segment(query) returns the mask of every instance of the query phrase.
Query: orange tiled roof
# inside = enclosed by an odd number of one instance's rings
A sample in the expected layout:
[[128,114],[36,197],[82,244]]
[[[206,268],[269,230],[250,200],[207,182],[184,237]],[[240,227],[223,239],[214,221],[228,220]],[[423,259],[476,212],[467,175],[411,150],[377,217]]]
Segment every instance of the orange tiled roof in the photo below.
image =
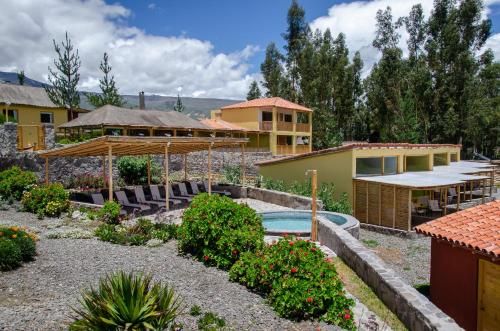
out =
[[439,218],[416,227],[416,232],[438,239],[447,241],[452,244],[471,249],[477,252],[490,256],[497,260],[500,256],[500,199],[489,203],[480,205]]
[[223,120],[219,119],[204,119],[200,121],[202,122],[201,123],[213,129],[218,130],[239,131],[248,131],[247,129],[239,126],[233,123],[227,122]]
[[288,109],[297,110],[308,112],[312,112],[312,109],[307,108],[298,104],[294,103],[279,97],[275,97],[271,98],[261,98],[239,103],[226,106],[220,109],[234,109],[241,108],[264,107],[275,107]]
[[360,142],[356,143],[350,143],[336,147],[328,148],[292,156],[289,156],[273,159],[256,162],[257,165],[263,165],[272,164],[299,159],[317,156],[318,155],[330,154],[356,149],[370,149],[393,148],[428,148],[451,147],[461,147],[461,145],[449,144],[421,144],[399,143],[377,143]]

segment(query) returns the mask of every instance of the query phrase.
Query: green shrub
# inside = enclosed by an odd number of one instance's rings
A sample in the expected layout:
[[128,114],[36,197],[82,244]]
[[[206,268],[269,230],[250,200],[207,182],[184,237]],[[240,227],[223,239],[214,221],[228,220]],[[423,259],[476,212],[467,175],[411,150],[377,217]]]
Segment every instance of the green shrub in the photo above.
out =
[[261,218],[253,209],[244,204],[239,204],[226,197],[217,195],[199,194],[193,200],[183,215],[183,221],[178,231],[179,248],[182,252],[191,254],[199,260],[208,265],[214,265],[222,269],[229,269],[239,258],[240,254],[247,252],[253,252],[262,248],[264,244],[264,231]]
[[157,239],[162,242],[166,242],[171,239],[176,238],[178,226],[174,224],[164,224],[158,223],[156,224],[147,219],[139,219],[136,225],[129,227],[104,223],[95,230],[95,234],[100,240],[123,245],[145,245],[150,239]]
[[220,317],[216,314],[211,312],[206,312],[203,316],[199,318],[197,322],[198,330],[203,331],[216,331],[220,330],[225,327],[226,323],[224,319]]
[[354,304],[353,300],[346,297],[343,287],[333,264],[326,260],[323,252],[312,242],[301,240],[296,240],[292,237],[284,237],[274,244],[267,246],[258,254],[248,253],[242,254],[241,258],[230,270],[230,279],[238,282],[257,292],[267,296],[269,303],[280,316],[295,320],[318,318],[328,323],[336,324],[344,329],[355,330],[351,309]]
[[[148,157],[142,157],[127,156],[123,157],[120,157],[117,162],[117,166],[119,173],[120,178],[124,180],[126,184],[133,185],[142,185],[147,184],[147,163]],[[151,174],[153,183],[159,183],[161,180],[161,168],[158,163],[151,159]]]
[[37,181],[37,177],[33,172],[29,171],[22,171],[18,166],[14,166],[4,171],[0,172],[0,196],[7,198],[11,197],[17,200],[21,199],[23,193],[31,188]]
[[223,167],[222,172],[223,175],[225,179],[228,183],[238,185],[236,184],[241,184],[242,180],[242,170],[240,166],[234,165],[227,165]]
[[63,212],[67,211],[70,205],[68,192],[64,189],[62,185],[58,183],[57,183],[33,187],[30,191],[24,193],[21,202],[25,211],[36,213],[42,216],[44,215],[51,216],[58,216]]
[[36,254],[36,246],[35,242],[36,238],[35,235],[29,233],[21,229],[17,226],[13,226],[9,227],[0,227],[0,241],[9,241],[16,245],[19,249],[20,255],[19,263],[23,261],[26,262],[33,260],[33,259]]
[[70,330],[167,330],[175,323],[175,319],[182,311],[182,305],[179,298],[170,287],[159,282],[152,282],[152,275],[133,274],[120,271],[100,279],[98,288],[84,291],[80,300],[81,308],[72,308],[75,313],[74,322],[70,325]]
[[121,206],[117,202],[111,201],[106,201],[102,208],[97,211],[97,219],[105,223],[110,224],[118,224],[120,221],[120,216]]
[[6,122],[6,118],[4,114],[0,113],[0,125],[5,123]]
[[190,310],[189,313],[192,316],[197,316],[201,315],[201,307],[197,305],[193,305]]
[[16,268],[21,265],[22,258],[22,254],[21,250],[17,244],[12,240],[4,239],[0,239],[0,270],[5,271],[11,270]]

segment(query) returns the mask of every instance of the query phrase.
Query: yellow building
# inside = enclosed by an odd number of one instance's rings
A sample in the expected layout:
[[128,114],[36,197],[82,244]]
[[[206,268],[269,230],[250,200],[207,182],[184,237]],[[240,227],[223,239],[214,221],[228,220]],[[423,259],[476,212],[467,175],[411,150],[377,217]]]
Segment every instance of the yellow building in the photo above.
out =
[[[223,107],[219,110],[211,112],[211,120],[220,120],[224,123],[230,123],[238,126],[244,129],[247,136],[250,140],[247,146],[248,150],[266,150],[271,151],[273,155],[295,155],[312,151],[312,110],[278,97],[272,98],[264,98],[252,100]],[[205,124],[210,125],[210,121]]]
[[[337,147],[294,156],[258,162],[259,172],[263,177],[283,181],[288,184],[307,180],[305,174],[308,169],[318,170],[318,183],[334,183],[337,197],[342,193],[346,193],[352,205],[355,215],[361,222],[409,231],[417,223],[433,215],[431,211],[444,213],[453,209],[460,209],[464,202],[484,202],[485,196],[493,194],[494,171],[490,164],[464,161],[460,160],[460,145],[442,144],[387,144],[353,143]],[[423,206],[423,200],[438,202]]]
[[[44,149],[44,132],[42,126],[44,123],[51,124],[56,128],[68,121],[68,112],[66,108],[58,107],[50,101],[45,89],[33,87],[10,84],[0,84],[0,109],[5,121],[18,123],[18,143],[19,149]],[[79,113],[87,112],[86,110],[80,109],[73,112],[77,117]]]

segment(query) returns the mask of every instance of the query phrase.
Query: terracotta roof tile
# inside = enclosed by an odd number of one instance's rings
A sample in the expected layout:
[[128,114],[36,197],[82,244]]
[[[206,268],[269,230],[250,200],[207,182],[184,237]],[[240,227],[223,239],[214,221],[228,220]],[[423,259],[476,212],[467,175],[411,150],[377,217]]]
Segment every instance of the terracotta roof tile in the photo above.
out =
[[441,239],[461,246],[470,248],[474,250],[496,258],[500,258],[500,199],[486,204],[480,205],[452,214],[437,219],[415,227],[417,232],[434,238]]
[[213,129],[218,130],[239,131],[248,131],[247,129],[239,126],[233,123],[231,123],[224,121],[220,119],[204,119],[200,121],[202,122],[201,123]]
[[300,105],[278,97],[274,97],[272,98],[263,98],[251,100],[239,103],[226,106],[220,109],[232,109],[243,108],[264,107],[275,107],[288,109],[297,110],[308,112],[312,112],[313,110]]

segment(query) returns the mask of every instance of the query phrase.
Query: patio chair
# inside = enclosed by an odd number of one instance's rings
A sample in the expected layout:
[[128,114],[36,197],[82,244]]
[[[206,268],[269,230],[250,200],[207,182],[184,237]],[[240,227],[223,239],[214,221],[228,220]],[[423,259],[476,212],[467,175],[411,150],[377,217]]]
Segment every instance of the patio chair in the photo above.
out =
[[[100,193],[92,193],[91,195],[93,202],[93,204],[101,206],[103,206],[105,203],[103,195]],[[123,209],[120,210],[120,215],[127,215],[127,211]]]
[[198,184],[194,181],[189,182],[190,185],[193,193],[194,195],[202,193],[199,189]]
[[115,193],[118,201],[122,206],[127,207],[137,208],[141,210],[142,211],[150,210],[151,208],[152,207],[143,204],[139,204],[131,203],[126,195],[124,191],[116,191]]
[[[135,186],[134,189],[135,196],[138,203],[148,205],[153,205],[158,207],[159,208],[165,207],[165,201],[161,201],[147,200],[144,193],[142,186]],[[174,204],[173,202],[170,204]]]
[[454,201],[453,200],[457,198],[457,193],[455,188],[448,188],[448,204],[450,204]]
[[178,185],[180,192],[182,196],[190,197],[194,197],[196,195],[193,190],[193,194],[189,194],[187,189],[186,184],[181,182],[182,183],[178,183]]
[[188,203],[192,201],[193,197],[194,196],[185,196],[181,194],[182,195],[175,195],[174,190],[173,192],[172,186],[170,183],[168,186],[169,192],[169,196],[170,198],[182,200],[188,202]]
[[429,200],[429,207],[432,213],[437,212],[441,213],[443,210],[440,208],[439,203],[437,200]]
[[[211,193],[222,195],[229,196],[230,198],[231,194],[231,193],[227,191],[221,191],[213,190],[212,188]],[[208,189],[208,181],[205,181],[203,182],[206,192],[210,191]]]
[[[157,201],[165,203],[166,199],[162,197],[159,189],[158,185],[150,185],[150,187],[152,198],[155,201]],[[173,199],[169,197],[169,201],[174,205],[177,205],[182,203],[182,201],[178,199]]]

